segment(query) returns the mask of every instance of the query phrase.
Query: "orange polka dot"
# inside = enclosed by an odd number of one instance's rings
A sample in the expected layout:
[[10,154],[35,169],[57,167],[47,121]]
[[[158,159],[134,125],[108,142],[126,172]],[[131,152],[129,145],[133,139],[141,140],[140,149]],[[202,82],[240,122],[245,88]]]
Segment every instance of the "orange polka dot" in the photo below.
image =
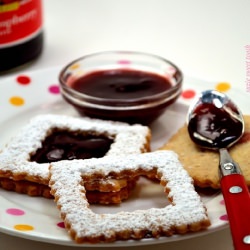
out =
[[230,83],[226,82],[220,82],[218,83],[217,83],[216,87],[215,85],[216,90],[223,92],[224,92],[228,91],[231,87]]
[[24,105],[25,102],[23,98],[19,96],[14,96],[10,98],[9,101],[12,105],[16,106],[20,106]]
[[80,66],[80,64],[76,63],[70,66],[71,71],[72,70],[78,69]]
[[14,226],[14,230],[15,229],[19,231],[30,231],[34,230],[34,227],[30,225],[26,224],[17,224]]
[[75,72],[76,76],[80,76],[84,74],[84,71],[80,69]]

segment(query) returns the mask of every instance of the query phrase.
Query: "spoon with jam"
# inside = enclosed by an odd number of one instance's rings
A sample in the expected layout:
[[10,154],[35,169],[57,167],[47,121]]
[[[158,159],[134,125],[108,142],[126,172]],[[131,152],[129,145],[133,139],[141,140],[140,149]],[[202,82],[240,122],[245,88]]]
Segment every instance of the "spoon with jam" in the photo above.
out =
[[239,166],[231,157],[227,149],[240,139],[244,132],[244,122],[243,117],[240,111],[230,98],[223,93],[213,90],[208,90],[203,92],[202,92],[194,104],[189,109],[187,119],[189,136],[193,142],[202,147],[219,151],[220,159],[219,164],[220,182],[222,193],[224,198],[234,245],[236,250],[241,250],[250,249],[250,197],[248,189]]

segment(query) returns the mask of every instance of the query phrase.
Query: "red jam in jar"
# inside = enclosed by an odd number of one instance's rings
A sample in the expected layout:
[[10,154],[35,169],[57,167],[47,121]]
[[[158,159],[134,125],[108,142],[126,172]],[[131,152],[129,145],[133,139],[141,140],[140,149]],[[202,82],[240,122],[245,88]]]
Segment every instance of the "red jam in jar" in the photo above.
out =
[[119,69],[117,70],[111,70],[97,71],[90,73],[78,78],[74,81],[70,81],[69,87],[78,92],[88,96],[85,101],[86,103],[89,96],[91,99],[91,105],[82,106],[76,103],[72,102],[71,98],[68,98],[64,96],[68,102],[74,105],[80,113],[92,117],[104,119],[117,120],[132,123],[142,123],[147,124],[154,120],[164,111],[165,107],[173,103],[178,96],[165,101],[168,96],[162,100],[161,94],[172,88],[172,84],[168,78],[155,73],[143,71],[124,69]]
[[181,93],[183,76],[181,71],[172,63],[160,57],[149,54],[139,52],[123,51],[107,51],[93,54],[82,57],[70,63],[63,68],[59,75],[59,79],[62,95],[80,114],[96,118],[119,121],[123,121],[131,124],[136,123],[148,124],[152,122],[162,115],[170,104],[174,103]]
[[39,56],[42,50],[43,44],[42,16],[42,5],[41,0],[4,0],[0,2],[0,72],[6,71],[16,67],[24,64],[34,59]]
[[150,97],[151,96],[165,91],[171,87],[171,83],[166,78],[156,74],[148,72],[134,70],[118,69],[120,70],[115,70],[97,71],[83,76],[78,79],[71,84],[71,88],[76,90],[87,95],[99,98],[104,98],[110,100],[124,100],[129,106],[129,100],[137,100],[140,104],[140,98]]

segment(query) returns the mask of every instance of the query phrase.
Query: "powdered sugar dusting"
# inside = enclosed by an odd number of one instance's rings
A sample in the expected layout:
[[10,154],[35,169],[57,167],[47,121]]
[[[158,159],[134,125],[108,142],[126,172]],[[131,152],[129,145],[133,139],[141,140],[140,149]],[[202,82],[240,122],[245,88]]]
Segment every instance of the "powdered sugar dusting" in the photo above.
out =
[[80,118],[61,115],[48,114],[46,115],[40,115],[34,118],[21,130],[19,134],[12,138],[8,145],[3,149],[0,155],[0,176],[5,177],[10,177],[14,179],[21,177],[28,180],[38,181],[39,183],[48,184],[48,163],[42,163],[30,162],[30,155],[36,152],[37,149],[41,147],[43,139],[55,129],[74,131],[106,135],[115,139],[106,155],[119,155],[136,154],[147,151],[148,141],[150,136],[150,132],[148,127],[140,125],[131,125],[120,122],[106,121],[84,117]]
[[[157,151],[155,152],[136,155],[131,155],[124,157],[113,157],[107,156],[103,158],[84,160],[63,161],[51,164],[50,171],[51,175],[50,186],[55,197],[59,208],[71,235],[74,237],[77,242],[84,242],[113,241],[117,239],[138,238],[142,238],[147,233],[154,237],[169,234],[183,230],[183,226],[186,231],[191,230],[192,226],[197,228],[192,230],[200,230],[203,224],[209,225],[209,220],[206,213],[206,209],[203,204],[199,196],[194,189],[193,182],[191,178],[181,165],[176,154],[171,151]],[[89,208],[88,203],[84,194],[85,192],[83,185],[84,179],[99,178],[106,178],[146,174],[151,174],[155,172],[165,187],[165,191],[170,190],[169,197],[173,203],[163,208],[153,208],[146,210],[139,210],[132,212],[123,211],[116,214],[96,214]]]

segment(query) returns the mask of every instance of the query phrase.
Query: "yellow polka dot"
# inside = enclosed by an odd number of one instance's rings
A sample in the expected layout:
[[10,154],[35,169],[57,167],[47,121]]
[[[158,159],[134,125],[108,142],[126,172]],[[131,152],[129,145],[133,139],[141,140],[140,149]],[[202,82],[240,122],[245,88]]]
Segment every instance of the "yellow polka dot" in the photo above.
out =
[[70,66],[70,70],[74,70],[79,68],[80,66],[80,64],[76,63]]
[[84,71],[80,69],[76,72],[77,77],[78,76],[80,76],[84,74]]
[[19,231],[30,231],[34,230],[34,227],[30,225],[24,224],[18,224],[14,226],[14,230],[15,229]]
[[216,89],[217,90],[223,92],[224,92],[228,91],[231,87],[230,83],[226,82],[219,82],[218,84],[217,82]]
[[20,106],[24,105],[25,102],[23,98],[18,96],[14,96],[9,99],[9,100],[12,105],[16,106]]

